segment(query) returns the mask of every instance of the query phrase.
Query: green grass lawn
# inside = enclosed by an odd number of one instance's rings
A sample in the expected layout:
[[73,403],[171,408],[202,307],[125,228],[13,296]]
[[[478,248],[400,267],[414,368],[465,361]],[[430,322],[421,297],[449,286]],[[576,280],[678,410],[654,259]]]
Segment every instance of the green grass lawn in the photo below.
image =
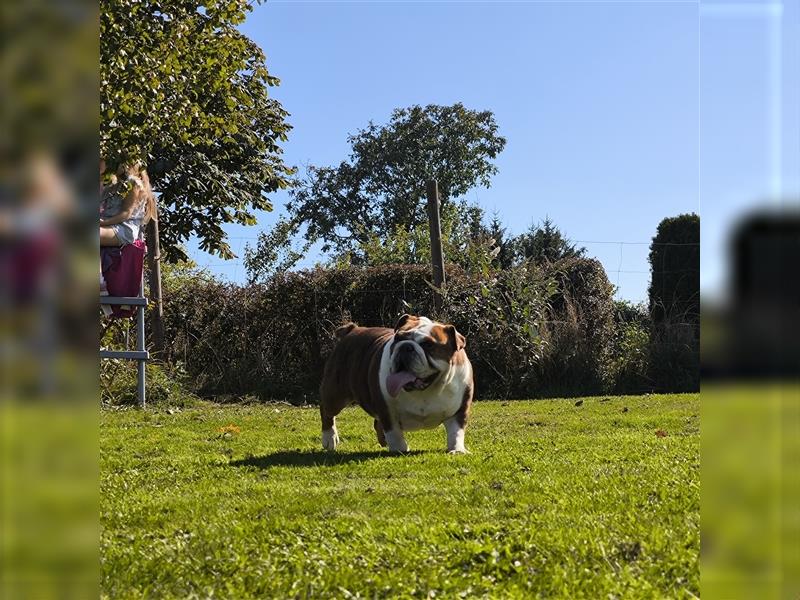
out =
[[101,563],[103,597],[335,598],[412,597],[463,598],[689,598],[699,595],[699,396],[695,395],[587,398],[577,407],[575,399],[476,403],[466,436],[469,455],[446,455],[444,428],[407,434],[412,454],[394,457],[378,448],[370,418],[359,409],[347,409],[338,419],[343,442],[336,454],[320,451],[318,410],[277,405],[237,406],[205,405],[171,414],[165,411],[107,410],[101,414]]

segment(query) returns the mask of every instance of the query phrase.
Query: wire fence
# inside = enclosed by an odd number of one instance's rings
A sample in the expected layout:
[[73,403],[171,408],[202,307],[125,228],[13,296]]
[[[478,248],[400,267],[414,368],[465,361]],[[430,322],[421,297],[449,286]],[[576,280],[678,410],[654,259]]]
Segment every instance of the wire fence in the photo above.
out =
[[[603,265],[609,279],[615,286],[615,297],[638,301],[646,301],[646,296],[648,279],[653,273],[648,261],[649,249],[654,246],[667,247],[700,247],[698,243],[605,240],[570,240],[571,243],[587,247],[587,256],[598,259]],[[197,266],[210,271],[215,275],[234,283],[245,283],[247,277],[245,262],[239,258],[227,261],[199,262]],[[239,244],[231,244],[237,248],[235,252],[238,258],[243,255],[246,244],[256,242],[260,237],[255,236],[229,236],[229,240]],[[317,260],[305,260],[295,263],[293,270],[311,269],[325,264],[325,258],[321,257]],[[674,270],[660,269],[658,273],[664,275],[699,274],[699,263],[697,269],[682,269]],[[600,246],[594,253],[589,249],[593,246]],[[607,249],[617,247],[619,251]],[[616,269],[612,266],[616,262]]]

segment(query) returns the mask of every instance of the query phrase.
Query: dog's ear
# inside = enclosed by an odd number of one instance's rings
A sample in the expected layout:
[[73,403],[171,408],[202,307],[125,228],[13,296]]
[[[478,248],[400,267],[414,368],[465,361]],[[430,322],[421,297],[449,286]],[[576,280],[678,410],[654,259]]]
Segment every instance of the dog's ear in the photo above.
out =
[[453,351],[458,351],[463,350],[466,346],[466,338],[461,333],[457,332],[456,327],[452,325],[448,325],[445,327],[445,331],[448,337],[448,342],[456,349]]
[[415,316],[407,314],[403,314],[396,323],[395,328],[395,332],[396,332],[403,328],[412,328],[419,320],[419,318]]
[[356,323],[350,322],[341,326],[335,330],[335,337],[340,340],[350,333],[353,329],[357,327]]

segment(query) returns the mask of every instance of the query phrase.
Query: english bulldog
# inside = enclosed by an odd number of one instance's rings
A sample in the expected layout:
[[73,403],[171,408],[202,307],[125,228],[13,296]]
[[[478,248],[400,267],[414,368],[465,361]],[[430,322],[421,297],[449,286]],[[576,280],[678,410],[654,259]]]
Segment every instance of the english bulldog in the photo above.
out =
[[464,443],[465,430],[473,396],[473,371],[465,351],[466,339],[454,326],[435,322],[427,318],[405,314],[400,318],[394,329],[377,327],[366,328],[349,323],[336,330],[337,343],[326,363],[320,390],[320,409],[322,424],[322,446],[327,450],[335,450],[340,441],[335,418],[345,406],[358,403],[373,419],[378,442],[392,452],[407,452],[409,448],[403,432],[432,428],[444,424],[447,434],[447,450],[451,453],[467,453]]

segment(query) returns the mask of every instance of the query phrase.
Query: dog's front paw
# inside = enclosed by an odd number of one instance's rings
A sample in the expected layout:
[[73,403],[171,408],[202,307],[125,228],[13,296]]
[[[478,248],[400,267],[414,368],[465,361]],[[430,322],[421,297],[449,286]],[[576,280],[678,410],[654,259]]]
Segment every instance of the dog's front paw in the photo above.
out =
[[401,444],[393,445],[389,443],[388,448],[389,452],[394,453],[409,453],[409,447],[407,443],[403,440]]
[[330,451],[334,451],[338,445],[340,441],[337,430],[335,428],[331,429],[322,431],[322,445],[324,449]]
[[385,436],[389,451],[393,453],[406,453],[409,451],[409,447],[401,431],[392,430],[385,433]]
[[461,454],[461,455],[466,454],[470,454],[470,453],[465,447],[461,446],[462,447],[457,447],[453,449],[448,449],[448,454],[454,455]]

